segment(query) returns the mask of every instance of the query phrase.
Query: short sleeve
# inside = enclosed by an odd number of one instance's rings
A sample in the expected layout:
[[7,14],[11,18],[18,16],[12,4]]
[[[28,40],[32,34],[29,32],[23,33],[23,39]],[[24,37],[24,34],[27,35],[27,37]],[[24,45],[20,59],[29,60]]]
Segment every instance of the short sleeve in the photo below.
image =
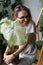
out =
[[34,33],[34,25],[35,24],[31,23],[26,27],[26,34],[29,33]]

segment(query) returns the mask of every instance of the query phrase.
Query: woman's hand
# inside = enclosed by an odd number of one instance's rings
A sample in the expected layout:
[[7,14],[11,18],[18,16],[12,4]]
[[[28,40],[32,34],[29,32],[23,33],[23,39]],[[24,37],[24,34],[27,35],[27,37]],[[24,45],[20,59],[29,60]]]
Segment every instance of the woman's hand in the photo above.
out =
[[15,57],[14,56],[13,54],[9,55],[4,55],[4,59],[3,59],[7,65],[8,64],[11,63]]

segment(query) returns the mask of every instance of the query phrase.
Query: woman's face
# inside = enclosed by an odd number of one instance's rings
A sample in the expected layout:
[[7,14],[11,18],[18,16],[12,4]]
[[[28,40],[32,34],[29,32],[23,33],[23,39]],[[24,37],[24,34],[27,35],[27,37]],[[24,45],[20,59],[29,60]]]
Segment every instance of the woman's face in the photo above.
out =
[[18,12],[18,17],[16,18],[20,19],[20,24],[21,22],[22,26],[24,26],[28,25],[29,19],[29,17],[27,11],[23,10]]

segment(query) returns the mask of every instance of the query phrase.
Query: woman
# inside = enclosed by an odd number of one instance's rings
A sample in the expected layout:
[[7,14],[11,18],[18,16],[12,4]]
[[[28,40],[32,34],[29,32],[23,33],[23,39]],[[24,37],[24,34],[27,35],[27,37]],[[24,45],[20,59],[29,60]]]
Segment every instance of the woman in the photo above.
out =
[[[11,65],[9,64],[14,65],[31,65],[34,61],[36,59],[37,53],[36,43],[35,30],[35,25],[32,19],[30,11],[28,8],[22,5],[19,5],[15,7],[14,10],[13,20],[15,20],[14,23],[16,20],[16,23],[18,19],[20,24],[23,28],[22,29],[25,27],[26,31],[26,37],[27,41],[24,45],[20,44],[22,45],[19,45],[19,47],[16,51],[11,54],[8,55],[8,54],[11,50],[10,51],[9,47],[7,47],[5,52],[4,55],[4,60],[7,64]],[[18,55],[19,55],[19,60],[16,64],[15,60]],[[23,30],[22,31],[23,33]],[[19,39],[20,39],[20,38],[19,37]],[[17,42],[17,44],[18,44],[18,43]],[[12,61],[13,61],[13,62],[12,63]]]

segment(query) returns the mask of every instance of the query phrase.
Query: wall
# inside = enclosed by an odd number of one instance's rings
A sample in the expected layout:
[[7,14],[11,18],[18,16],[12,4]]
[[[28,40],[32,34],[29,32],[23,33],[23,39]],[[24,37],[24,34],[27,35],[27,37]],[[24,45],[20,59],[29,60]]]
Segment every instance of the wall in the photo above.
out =
[[41,8],[41,4],[40,0],[24,0],[24,5],[28,7],[29,8],[30,8],[33,20],[36,22],[38,18]]

